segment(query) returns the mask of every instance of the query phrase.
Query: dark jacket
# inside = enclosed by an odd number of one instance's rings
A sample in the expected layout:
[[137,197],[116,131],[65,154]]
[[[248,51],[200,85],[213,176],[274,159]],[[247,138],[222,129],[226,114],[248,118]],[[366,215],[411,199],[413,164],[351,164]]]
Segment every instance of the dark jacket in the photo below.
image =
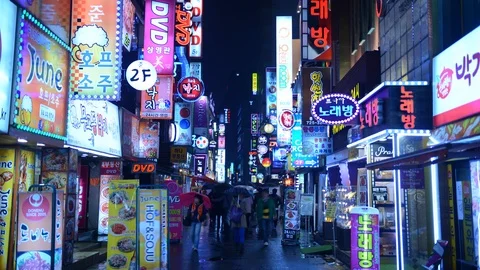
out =
[[266,199],[268,200],[264,202],[263,198],[261,198],[257,200],[256,209],[257,217],[259,221],[263,219],[263,216],[264,204],[267,204],[267,206],[269,210],[269,219],[273,219],[275,211],[275,206],[274,201],[270,198]]

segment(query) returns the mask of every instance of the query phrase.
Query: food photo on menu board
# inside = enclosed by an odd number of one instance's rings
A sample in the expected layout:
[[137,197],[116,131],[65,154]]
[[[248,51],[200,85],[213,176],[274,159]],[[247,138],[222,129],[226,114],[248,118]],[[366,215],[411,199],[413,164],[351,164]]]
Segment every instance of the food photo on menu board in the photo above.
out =
[[109,184],[109,226],[107,256],[107,269],[135,269],[137,261],[136,254],[136,217],[137,213],[136,196],[136,189],[138,185],[138,180],[111,180]]
[[284,235],[284,239],[289,240],[295,240],[298,236],[298,232],[300,229],[300,215],[299,211],[300,207],[299,197],[299,192],[290,188],[285,190],[285,204]]

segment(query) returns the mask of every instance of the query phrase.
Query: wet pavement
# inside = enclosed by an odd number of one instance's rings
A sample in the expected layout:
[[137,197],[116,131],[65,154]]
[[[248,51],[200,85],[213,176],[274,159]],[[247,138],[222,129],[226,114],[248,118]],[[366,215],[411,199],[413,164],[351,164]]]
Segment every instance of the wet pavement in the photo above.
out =
[[[201,238],[198,252],[193,252],[189,231],[190,228],[185,228],[183,242],[170,245],[170,260],[169,265],[171,270],[178,270],[182,269],[189,270],[204,269],[213,270],[218,269],[239,270],[244,269],[267,270],[300,269],[304,270],[313,269],[348,269],[341,266],[334,266],[329,264],[320,256],[309,256],[306,258],[301,254],[299,246],[281,246],[281,233],[276,237],[271,239],[269,246],[264,247],[262,242],[253,234],[247,237],[245,244],[245,250],[243,256],[235,252],[235,246],[231,237],[226,237],[221,234],[217,235],[213,230],[208,227],[202,227]],[[104,263],[100,265],[86,270],[105,269]]]

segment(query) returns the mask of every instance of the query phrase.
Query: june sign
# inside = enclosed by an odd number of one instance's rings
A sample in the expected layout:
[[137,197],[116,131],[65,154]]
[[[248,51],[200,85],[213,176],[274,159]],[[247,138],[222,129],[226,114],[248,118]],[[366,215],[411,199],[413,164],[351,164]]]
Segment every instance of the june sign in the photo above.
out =
[[353,98],[344,94],[335,93],[322,96],[319,100],[312,105],[312,116],[318,121],[331,125],[345,124],[351,121],[359,114],[360,108],[358,102]]

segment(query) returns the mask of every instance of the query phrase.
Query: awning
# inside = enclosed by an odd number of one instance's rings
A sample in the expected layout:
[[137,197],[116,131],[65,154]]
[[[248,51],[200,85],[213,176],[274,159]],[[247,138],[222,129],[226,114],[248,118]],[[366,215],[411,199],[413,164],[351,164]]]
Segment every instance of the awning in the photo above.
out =
[[[366,169],[372,170],[376,169],[385,170],[406,169],[421,168],[431,165],[449,161],[474,158],[480,158],[480,151],[467,151],[480,147],[480,142],[474,143],[450,143],[442,144],[431,147],[397,157],[392,158],[372,163],[366,165]],[[432,157],[437,159],[432,161]]]

